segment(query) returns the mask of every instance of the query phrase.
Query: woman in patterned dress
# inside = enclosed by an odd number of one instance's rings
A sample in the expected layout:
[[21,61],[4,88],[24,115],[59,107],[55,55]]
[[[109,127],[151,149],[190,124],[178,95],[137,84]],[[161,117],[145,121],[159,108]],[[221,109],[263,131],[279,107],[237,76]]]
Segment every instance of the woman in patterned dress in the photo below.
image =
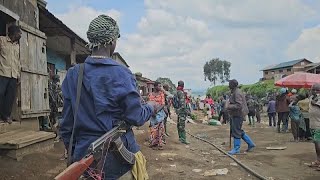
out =
[[[157,149],[162,150],[163,148],[165,131],[164,126],[164,120],[166,116],[165,110],[163,109],[162,109],[154,116],[150,118],[150,147],[154,148],[152,149]],[[159,82],[155,82],[154,86],[155,86],[154,92],[150,93],[148,96],[148,100],[157,102],[160,106],[164,106],[165,104],[165,95],[163,91],[162,90],[161,85]]]

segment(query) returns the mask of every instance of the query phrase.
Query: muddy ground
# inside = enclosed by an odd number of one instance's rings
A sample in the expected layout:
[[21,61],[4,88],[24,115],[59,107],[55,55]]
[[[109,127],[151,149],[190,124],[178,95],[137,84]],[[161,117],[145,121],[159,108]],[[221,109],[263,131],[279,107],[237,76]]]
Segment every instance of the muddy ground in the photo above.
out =
[[[167,139],[167,143],[163,150],[153,150],[149,148],[146,141],[148,130],[147,125],[136,131],[136,137],[147,160],[148,172],[151,179],[164,179],[168,180],[189,179],[210,179],[243,180],[258,179],[251,175],[239,166],[235,166],[232,160],[221,153],[211,146],[189,136],[188,140],[192,143],[187,146],[179,143],[178,141],[175,124],[169,124],[169,132],[171,136]],[[280,180],[320,180],[320,172],[307,167],[304,163],[309,163],[315,159],[314,147],[311,142],[289,142],[292,138],[291,134],[277,134],[275,129],[267,126],[266,117],[263,115],[263,122],[254,128],[247,126],[247,122],[244,123],[244,129],[252,138],[255,142],[257,146],[254,152],[235,156],[242,162],[260,174],[271,179]],[[39,153],[26,156],[22,161],[18,162],[5,157],[0,157],[0,180],[6,180],[16,179],[21,180],[42,180],[51,179],[65,168],[65,162],[60,160],[63,153],[63,145],[60,143],[56,143],[54,149],[46,153]],[[219,126],[211,126],[200,123],[196,124],[187,123],[187,128],[191,133],[202,137],[212,142],[226,150],[229,150],[229,129],[227,125]],[[205,172],[214,169],[222,169],[227,167],[228,171],[227,175],[212,176],[208,177],[204,176]],[[265,150],[270,146],[284,146],[288,148],[284,150]],[[246,146],[243,141],[242,148],[243,152]]]

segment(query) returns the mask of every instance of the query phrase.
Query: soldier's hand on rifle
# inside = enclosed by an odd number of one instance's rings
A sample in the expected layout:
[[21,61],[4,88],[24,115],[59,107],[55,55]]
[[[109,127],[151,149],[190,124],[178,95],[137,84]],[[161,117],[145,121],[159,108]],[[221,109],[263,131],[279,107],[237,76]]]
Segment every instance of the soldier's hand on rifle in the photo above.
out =
[[161,107],[162,106],[157,103],[153,101],[148,101],[147,104],[151,105],[154,109],[154,114],[156,114],[160,109]]

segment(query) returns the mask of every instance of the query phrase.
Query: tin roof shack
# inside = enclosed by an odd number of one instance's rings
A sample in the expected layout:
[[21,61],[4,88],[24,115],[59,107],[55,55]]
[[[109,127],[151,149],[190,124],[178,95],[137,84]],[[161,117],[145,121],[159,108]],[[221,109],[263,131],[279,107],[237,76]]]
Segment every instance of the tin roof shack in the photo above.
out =
[[66,70],[73,64],[77,63],[84,62],[85,59],[90,53],[89,49],[86,46],[87,42],[79,36],[68,27],[61,21],[45,8],[45,6],[39,6],[39,16],[40,30],[46,34],[47,38],[46,45],[47,43],[47,55],[48,67],[50,75],[58,74],[60,77],[60,84],[63,81],[66,74]]
[[1,123],[0,132],[0,148],[1,154],[5,154],[18,160],[22,158],[26,154],[36,151],[41,151],[53,148],[54,133],[44,132],[39,132],[39,122],[38,118],[42,116],[48,116],[50,111],[49,107],[48,92],[48,80],[46,50],[46,37],[44,33],[39,30],[39,15],[38,0],[11,0],[5,1],[0,1],[0,22],[2,29],[1,35],[5,35],[7,32],[7,27],[11,24],[17,24],[21,27],[22,35],[20,42],[21,79],[21,83],[17,90],[16,101],[13,108],[12,117],[16,120],[20,121],[20,123],[14,123],[10,125],[6,123]]
[[141,96],[145,98],[150,93],[154,91],[154,81],[153,81],[150,79],[143,77],[141,73],[137,72],[139,73],[135,73],[135,75],[137,82],[137,87],[139,92]]
[[[46,44],[47,58],[47,67],[50,79],[56,74],[60,76],[60,85],[61,85],[66,76],[67,70],[72,64],[84,62],[85,59],[90,53],[89,49],[86,46],[87,42],[79,36],[74,32],[55,16],[45,8],[45,5],[40,5],[39,8],[39,26],[40,30],[46,34],[47,38]],[[62,112],[62,107],[58,107],[58,112]]]

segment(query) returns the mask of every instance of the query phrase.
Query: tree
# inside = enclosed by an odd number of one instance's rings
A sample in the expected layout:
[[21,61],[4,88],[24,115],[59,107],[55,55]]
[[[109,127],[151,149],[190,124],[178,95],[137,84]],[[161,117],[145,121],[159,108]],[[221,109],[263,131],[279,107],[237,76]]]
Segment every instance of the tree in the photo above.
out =
[[169,88],[170,93],[172,93],[172,94],[176,92],[176,88],[175,84],[173,84],[170,78],[166,78],[160,77],[155,80],[159,82],[163,85],[166,84],[170,87]]
[[215,58],[205,63],[204,68],[204,75],[205,81],[208,80],[214,84],[215,85],[217,84],[218,79],[218,77],[221,83],[225,83],[230,77],[230,71],[231,63],[225,60],[220,60],[219,58]]

